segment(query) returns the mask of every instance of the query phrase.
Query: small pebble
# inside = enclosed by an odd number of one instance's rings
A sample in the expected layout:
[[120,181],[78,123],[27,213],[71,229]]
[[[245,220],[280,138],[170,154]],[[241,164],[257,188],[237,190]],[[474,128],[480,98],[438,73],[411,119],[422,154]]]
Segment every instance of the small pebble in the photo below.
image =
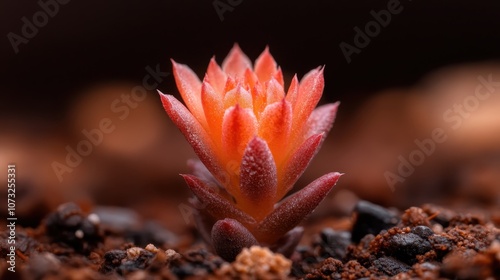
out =
[[379,270],[385,273],[390,276],[393,276],[403,272],[405,272],[411,269],[412,268],[408,265],[396,259],[389,257],[382,257],[373,261],[374,266]]
[[388,243],[387,249],[389,254],[394,257],[409,264],[413,264],[416,260],[415,257],[418,255],[422,255],[431,250],[432,248],[430,242],[413,233],[409,233],[405,234],[398,234],[394,235],[389,238]]
[[418,226],[417,226],[412,229],[412,233],[413,233],[421,237],[426,239],[430,236],[434,234],[434,232],[430,228],[426,226],[420,226],[422,225]]
[[355,217],[355,221],[352,228],[351,235],[352,241],[359,242],[364,236],[368,234],[372,234],[377,235],[380,231],[389,229],[395,226],[399,221],[398,217],[393,213],[387,209],[375,204],[365,201],[359,201],[354,210]]

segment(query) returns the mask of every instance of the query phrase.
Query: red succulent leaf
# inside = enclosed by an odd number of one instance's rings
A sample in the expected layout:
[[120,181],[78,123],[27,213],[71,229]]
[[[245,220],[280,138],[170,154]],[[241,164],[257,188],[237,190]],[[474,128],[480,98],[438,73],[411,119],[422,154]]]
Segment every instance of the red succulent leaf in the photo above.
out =
[[207,124],[211,132],[212,139],[219,140],[221,136],[221,131],[222,117],[224,112],[224,108],[223,99],[220,94],[216,92],[209,82],[207,82],[208,78],[207,76],[202,84],[201,93],[201,100],[204,112],[206,118]]
[[237,104],[241,107],[244,108],[252,108],[253,104],[252,95],[239,84],[235,88],[227,92],[224,98],[224,108],[226,109],[233,106]]
[[286,100],[289,101],[292,106],[292,108],[295,108],[298,96],[299,90],[299,81],[296,74],[295,74],[288,89],[286,96]]
[[271,80],[265,84],[266,86],[266,95],[267,101],[266,99],[267,104],[272,104],[280,101],[284,98],[285,94],[283,87],[276,79],[272,78],[271,79]]
[[211,139],[203,128],[193,115],[189,112],[187,108],[174,97],[171,95],[166,95],[160,92],[161,100],[166,111],[172,120],[181,131],[199,158],[207,168],[218,180],[222,180],[226,176],[220,164],[218,154],[214,149],[214,145]]
[[281,199],[293,186],[303,173],[309,164],[311,160],[320,148],[320,144],[323,137],[323,133],[310,136],[292,155],[285,166],[283,172],[280,184],[280,188],[278,194],[277,199]]
[[307,122],[307,132],[306,137],[309,137],[315,134],[324,133],[323,141],[333,124],[340,102],[335,102],[337,103],[323,105],[316,108],[312,113]]
[[260,116],[259,127],[259,136],[266,140],[275,157],[277,162],[281,162],[283,159],[275,156],[284,154],[283,151],[286,145],[283,145],[288,139],[291,128],[292,112],[290,103],[284,99],[280,102],[276,102],[267,106]]
[[307,120],[309,116],[314,109],[321,98],[324,86],[324,79],[323,72],[324,68],[318,68],[313,70],[312,70],[304,76],[300,82],[298,92],[297,98],[293,107],[294,112],[293,125],[295,133],[293,134],[299,134],[304,124]]
[[215,59],[216,58],[212,57],[209,64],[206,74],[209,82],[213,87],[219,95],[223,96],[223,91],[225,87],[227,76],[222,70],[215,60]]
[[202,181],[208,186],[212,188],[217,191],[219,195],[229,201],[233,201],[233,198],[225,189],[212,175],[209,171],[203,164],[200,160],[188,160],[187,165],[191,170],[191,174],[193,175]]
[[187,165],[191,171],[191,174],[203,181],[203,182],[211,187],[215,188],[213,189],[219,188],[219,185],[215,178],[212,175],[209,170],[205,167],[201,161],[193,159],[191,159],[187,161]]
[[239,162],[249,140],[256,134],[257,128],[257,121],[252,111],[248,109],[243,108],[238,104],[226,110],[223,118],[222,127],[222,144],[228,155],[231,160],[235,160]]
[[282,87],[284,87],[284,79],[282,71],[280,67],[279,66],[276,72],[273,77],[279,82]]
[[239,77],[243,77],[246,69],[252,69],[252,64],[250,60],[243,52],[240,48],[238,44],[234,44],[233,48],[231,50],[228,55],[224,60],[222,64],[222,68],[225,73],[235,78]]
[[254,115],[259,118],[261,114],[264,110],[268,104],[267,105],[266,100],[267,98],[262,85],[258,82],[256,82],[254,86],[251,88],[251,92],[253,100]]
[[342,174],[336,172],[332,172],[317,179],[301,190],[294,194],[284,201],[272,212],[263,220],[258,224],[257,229],[258,239],[268,243],[272,243],[278,239],[301,222],[305,217],[311,213],[326,196],[333,187]]
[[272,56],[269,51],[269,48],[266,46],[265,50],[262,53],[256,60],[255,63],[255,72],[260,82],[264,82],[270,80],[270,79],[275,73],[277,68],[277,64]]
[[196,74],[186,65],[177,63],[173,60],[171,60],[173,67],[173,72],[177,87],[181,95],[187,106],[191,112],[202,125],[205,126],[205,116],[203,115],[203,111],[200,97],[201,91],[201,82]]
[[227,261],[234,261],[243,248],[247,248],[259,244],[255,238],[250,232],[250,231],[237,221],[232,219],[226,218],[227,219],[220,220],[215,223],[212,229],[212,244],[217,254]]
[[[244,205],[243,209],[258,220],[262,218],[273,209],[277,186],[277,172],[273,157],[266,142],[260,138],[254,137],[249,143],[246,148],[242,159],[240,171],[240,188],[241,194],[249,205]],[[259,203],[259,207],[254,206]]]
[[219,219],[227,217],[235,219],[247,225],[252,225],[256,223],[255,219],[250,216],[237,208],[232,204],[220,195],[216,193],[214,189],[207,185],[201,180],[191,175],[181,175],[185,180],[189,187],[204,208],[203,210],[207,212],[214,217]]

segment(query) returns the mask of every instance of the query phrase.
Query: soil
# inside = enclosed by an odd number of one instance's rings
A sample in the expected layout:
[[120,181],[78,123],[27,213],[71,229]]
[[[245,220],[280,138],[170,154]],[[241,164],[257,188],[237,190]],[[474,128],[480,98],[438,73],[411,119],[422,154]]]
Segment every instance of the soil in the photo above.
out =
[[[306,234],[292,256],[288,259],[265,248],[254,247],[241,253],[235,262],[229,264],[215,255],[204,245],[193,226],[187,224],[179,231],[181,223],[175,226],[175,233],[157,221],[143,221],[138,213],[126,208],[89,206],[83,207],[73,203],[62,204],[43,218],[36,227],[16,226],[16,272],[7,271],[9,264],[5,260],[0,263],[1,279],[500,279],[500,216],[497,209],[480,209],[460,211],[429,204],[400,211],[389,209],[364,201],[359,201],[352,212],[352,216],[334,218],[327,216],[310,220],[305,224]],[[0,251],[1,257],[7,257],[11,246],[8,242],[9,230],[1,232]]]

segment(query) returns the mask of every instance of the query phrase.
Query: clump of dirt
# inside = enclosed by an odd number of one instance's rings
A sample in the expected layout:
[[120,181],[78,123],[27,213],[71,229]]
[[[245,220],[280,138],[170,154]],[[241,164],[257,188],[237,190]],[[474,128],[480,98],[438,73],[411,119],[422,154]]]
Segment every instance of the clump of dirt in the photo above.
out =
[[[305,239],[308,243],[300,245],[289,259],[260,247],[245,249],[233,263],[228,263],[212,253],[195,234],[187,237],[175,234],[153,221],[142,222],[137,214],[124,209],[107,207],[94,207],[94,212],[85,212],[73,203],[63,204],[45,218],[37,228],[16,228],[16,273],[9,272],[5,261],[0,263],[1,279],[233,279],[444,279],[500,279],[500,230],[486,209],[484,215],[473,215],[432,205],[410,208],[400,213],[361,200],[353,211],[350,230],[337,230],[326,227]],[[5,231],[0,234],[0,252],[5,258],[11,245],[6,242],[9,233]],[[186,230],[186,235],[197,232]]]

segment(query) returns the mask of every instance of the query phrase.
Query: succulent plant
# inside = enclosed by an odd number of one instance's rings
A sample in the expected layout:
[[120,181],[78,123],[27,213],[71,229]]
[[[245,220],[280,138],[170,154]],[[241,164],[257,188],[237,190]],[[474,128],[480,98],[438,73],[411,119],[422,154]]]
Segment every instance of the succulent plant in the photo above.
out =
[[193,175],[182,175],[195,196],[191,202],[199,212],[197,216],[197,225],[202,234],[220,256],[227,260],[233,260],[242,249],[254,245],[267,246],[277,252],[287,255],[291,254],[302,236],[303,229],[296,226],[315,209],[333,187],[342,174],[334,172],[320,177],[301,190],[282,200],[292,188],[320,147],[333,123],[339,103],[327,104],[314,109],[321,98],[324,86],[323,67],[314,68],[299,81],[295,74],[285,95],[283,75],[267,47],[257,59],[254,66],[236,43],[220,67],[215,60],[211,59],[203,81],[187,66],[172,61],[175,81],[186,106],[171,95],[160,94],[164,108],[172,120],[181,131],[198,156],[200,161],[189,161]]

